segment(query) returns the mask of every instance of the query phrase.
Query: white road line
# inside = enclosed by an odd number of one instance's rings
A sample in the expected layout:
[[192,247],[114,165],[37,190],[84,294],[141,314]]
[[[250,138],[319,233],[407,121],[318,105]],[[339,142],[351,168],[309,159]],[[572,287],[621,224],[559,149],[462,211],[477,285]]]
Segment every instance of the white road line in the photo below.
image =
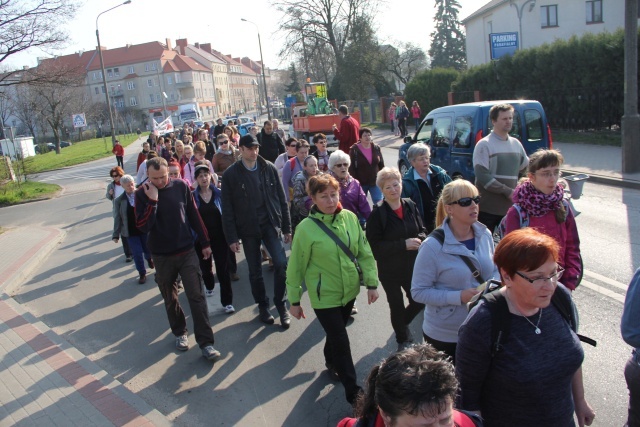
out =
[[625,296],[612,291],[608,289],[598,285],[590,282],[583,279],[580,286],[584,286],[588,288],[620,302],[624,304]]
[[628,286],[594,272],[592,272],[588,270],[584,270],[584,274],[598,280],[627,292]]

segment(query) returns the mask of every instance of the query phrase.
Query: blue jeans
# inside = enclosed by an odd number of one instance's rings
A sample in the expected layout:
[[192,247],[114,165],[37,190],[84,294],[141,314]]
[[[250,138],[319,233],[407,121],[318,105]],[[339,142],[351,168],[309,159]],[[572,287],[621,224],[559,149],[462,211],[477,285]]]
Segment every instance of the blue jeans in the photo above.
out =
[[381,191],[380,188],[375,185],[361,185],[362,189],[366,197],[367,193],[370,193],[373,204],[377,204],[379,202],[383,199],[383,196]]
[[277,306],[284,306],[286,299],[285,291],[286,289],[286,272],[287,262],[284,248],[279,231],[269,223],[260,225],[262,237],[242,237],[242,243],[249,270],[249,278],[253,297],[255,302],[261,307],[269,307],[269,299],[266,294],[265,286],[262,271],[262,255],[260,247],[263,242],[272,259],[274,267],[274,304]]
[[140,235],[127,237],[129,246],[131,250],[136,268],[140,275],[146,275],[146,271],[144,263],[145,258],[147,260],[151,259],[151,256],[147,248],[146,242],[147,242],[147,233]]

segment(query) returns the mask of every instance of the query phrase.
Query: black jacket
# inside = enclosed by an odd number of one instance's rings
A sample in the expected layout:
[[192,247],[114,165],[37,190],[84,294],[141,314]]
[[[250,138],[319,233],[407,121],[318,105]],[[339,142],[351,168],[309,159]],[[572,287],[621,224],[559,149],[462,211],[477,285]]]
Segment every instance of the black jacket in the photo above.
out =
[[216,137],[223,133],[225,127],[224,123],[223,125],[216,125],[214,128],[214,133],[213,131],[214,137]]
[[405,240],[409,238],[416,237],[423,241],[427,238],[421,217],[414,202],[410,199],[402,198],[403,218],[401,220],[384,200],[378,204],[374,205],[373,210],[366,223],[366,235],[377,263],[379,277],[382,282],[389,281],[411,281],[414,265],[418,251],[407,251]]
[[275,131],[270,134],[266,134],[263,128],[257,136],[258,141],[260,144],[259,153],[264,159],[274,163],[279,155],[285,152],[284,144],[281,138]]
[[[259,222],[254,203],[254,196],[247,190],[251,187],[248,172],[239,159],[224,172],[224,185],[222,185],[222,210],[223,226],[226,239],[229,244],[235,243],[245,237],[261,237]],[[259,171],[265,205],[271,222],[273,226],[281,229],[284,234],[291,234],[291,225],[289,211],[284,192],[276,167],[270,162],[265,161],[262,157],[258,156]]]

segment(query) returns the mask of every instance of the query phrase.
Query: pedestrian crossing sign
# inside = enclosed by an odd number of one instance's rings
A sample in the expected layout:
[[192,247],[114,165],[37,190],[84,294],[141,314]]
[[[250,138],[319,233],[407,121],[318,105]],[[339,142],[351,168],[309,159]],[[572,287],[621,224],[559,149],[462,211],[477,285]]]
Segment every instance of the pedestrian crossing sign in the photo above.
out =
[[86,121],[85,115],[84,113],[80,113],[78,114],[73,114],[72,117],[73,124],[74,128],[80,128],[85,127],[87,126]]

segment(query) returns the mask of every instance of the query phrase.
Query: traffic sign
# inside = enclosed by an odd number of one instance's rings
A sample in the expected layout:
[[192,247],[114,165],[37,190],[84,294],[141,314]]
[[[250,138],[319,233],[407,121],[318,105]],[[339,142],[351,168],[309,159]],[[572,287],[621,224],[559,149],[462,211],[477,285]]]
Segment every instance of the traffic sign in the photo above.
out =
[[80,128],[85,127],[87,126],[86,121],[85,115],[84,113],[81,113],[77,114],[72,114],[72,120],[74,128]]

